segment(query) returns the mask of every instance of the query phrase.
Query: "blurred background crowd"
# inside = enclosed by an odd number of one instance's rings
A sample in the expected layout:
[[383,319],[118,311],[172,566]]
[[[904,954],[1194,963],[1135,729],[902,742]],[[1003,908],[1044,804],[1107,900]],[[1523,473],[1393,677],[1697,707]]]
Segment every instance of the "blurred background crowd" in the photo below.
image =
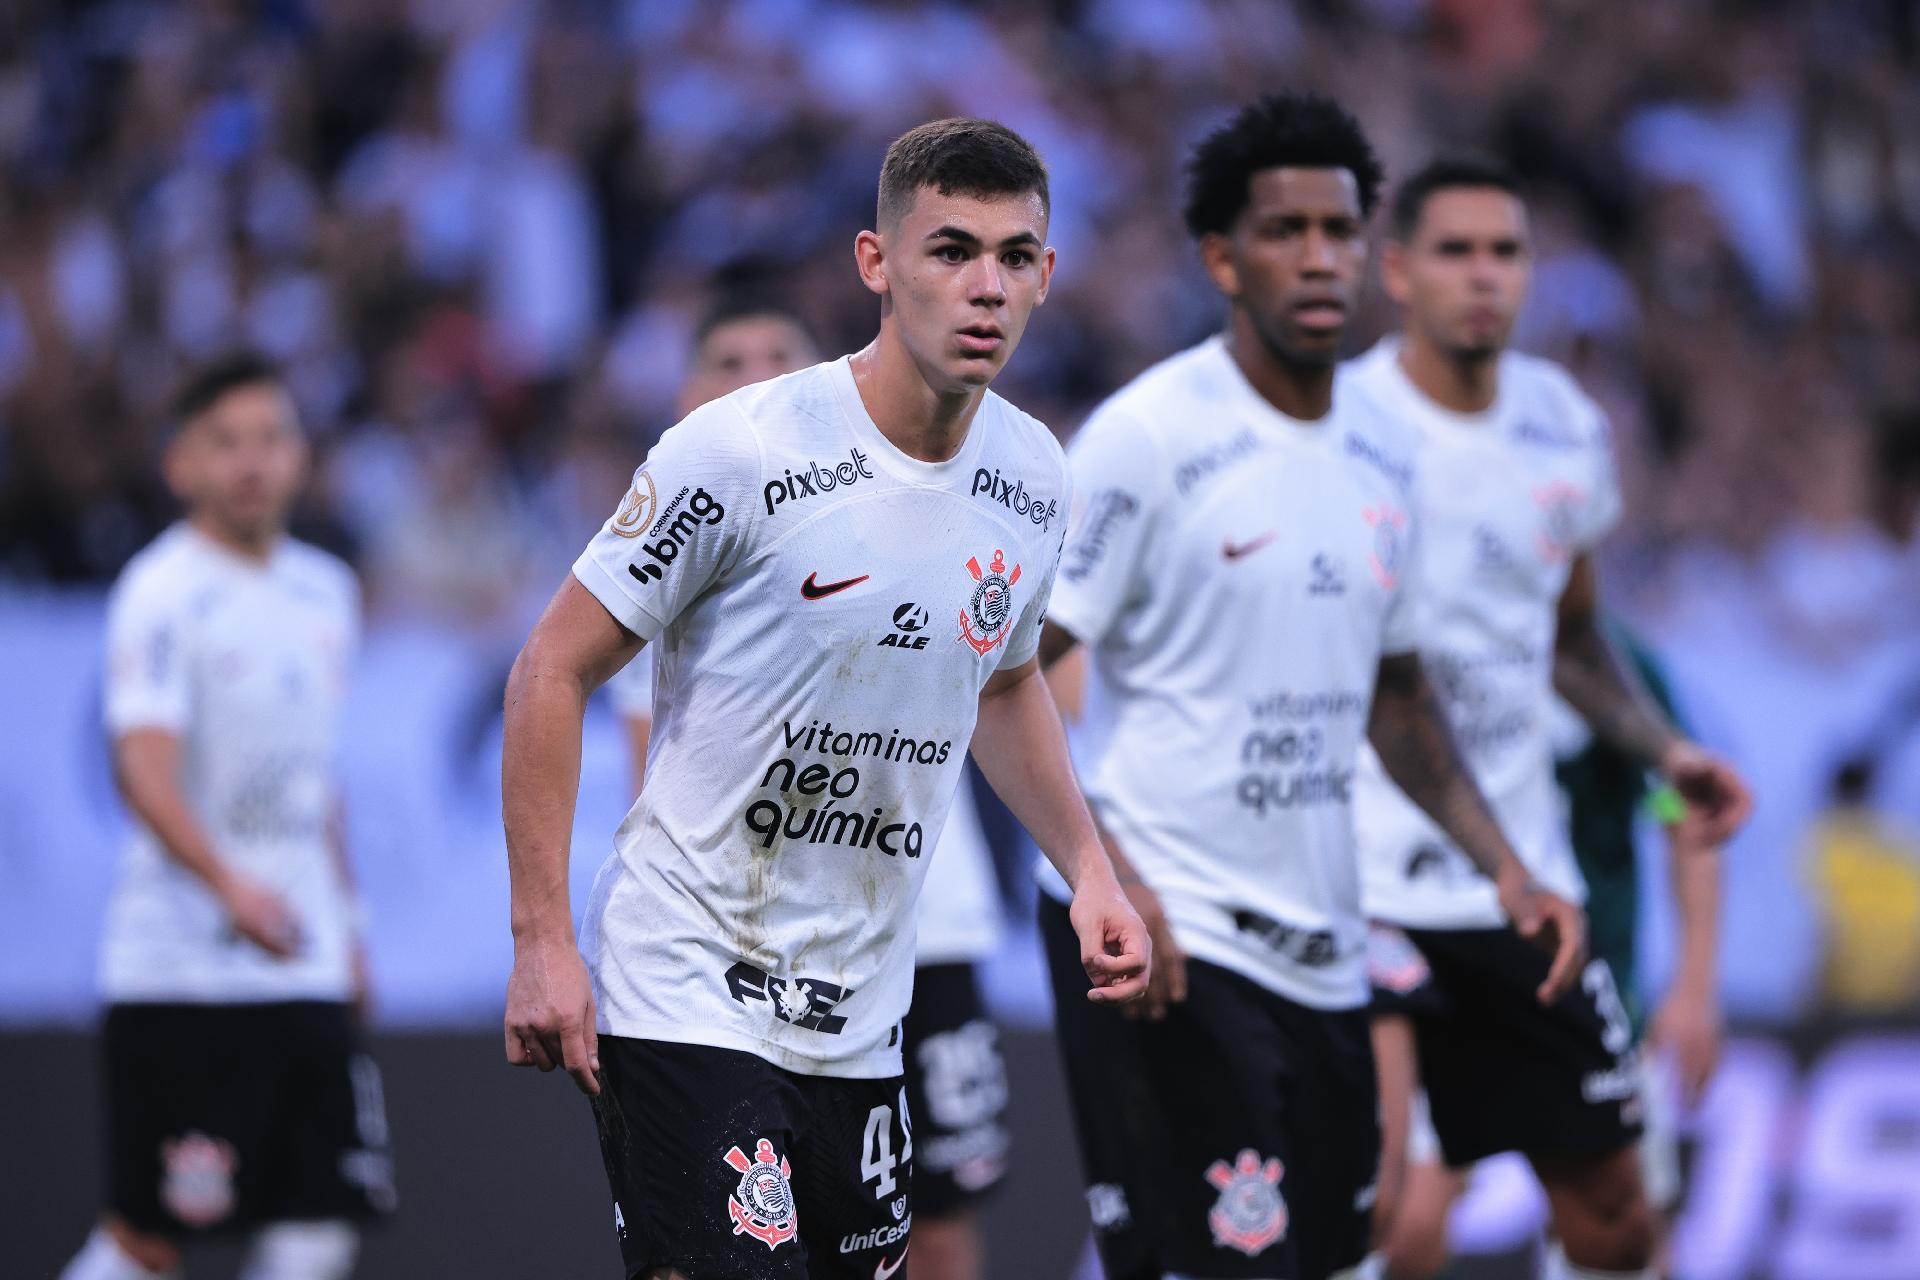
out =
[[1920,8],[1895,0],[1801,4],[1692,0],[1005,0],[961,5],[874,0],[470,0],[20,2],[0,16],[0,571],[22,580],[102,583],[168,516],[153,463],[166,390],[185,363],[244,341],[288,362],[321,448],[307,531],[357,562],[380,609],[518,625],[524,592],[543,593],[669,416],[691,326],[717,278],[750,282],[801,309],[835,351],[865,342],[873,309],[850,269],[851,234],[867,223],[883,146],[906,124],[944,114],[989,114],[1031,136],[1053,167],[1059,285],[1006,379],[1007,393],[1064,432],[1122,380],[1216,325],[1219,311],[1176,218],[1181,158],[1191,142],[1235,104],[1277,85],[1319,87],[1354,105],[1398,173],[1442,146],[1473,145],[1513,160],[1533,186],[1540,275],[1522,343],[1570,362],[1614,415],[1633,502],[1627,538],[1635,589],[1661,590],[1680,543],[1697,542],[1738,557],[1844,558],[1850,572],[1896,573],[1920,478]]

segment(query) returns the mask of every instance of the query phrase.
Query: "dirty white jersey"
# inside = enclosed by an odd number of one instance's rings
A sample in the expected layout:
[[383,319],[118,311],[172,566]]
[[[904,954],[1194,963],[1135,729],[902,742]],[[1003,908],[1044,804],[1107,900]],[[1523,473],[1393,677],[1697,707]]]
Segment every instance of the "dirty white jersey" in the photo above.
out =
[[107,617],[104,718],[110,738],[138,729],[163,729],[179,738],[182,792],[219,858],[282,896],[300,925],[299,952],[280,960],[239,936],[205,882],[177,864],[136,817],[123,853],[103,935],[101,988],[109,1002],[245,1002],[347,999],[353,924],[348,897],[328,840],[336,794],[333,770],[337,727],[359,629],[358,587],[345,564],[315,548],[284,538],[265,562],[244,558],[182,522],[164,532],[129,563],[111,592]]
[[[1564,370],[1548,361],[1510,351],[1501,357],[1497,402],[1483,414],[1461,415],[1443,409],[1417,390],[1399,367],[1397,342],[1390,338],[1348,366],[1339,393],[1367,421],[1411,426],[1420,436],[1414,509],[1421,528],[1421,569],[1414,609],[1424,666],[1442,701],[1464,758],[1518,855],[1541,884],[1572,901],[1584,901],[1585,890],[1559,811],[1549,730],[1557,607],[1575,558],[1597,545],[1618,518],[1620,503],[1605,416]],[[1356,811],[1369,916],[1403,926],[1431,928],[1497,927],[1504,921],[1494,885],[1393,784],[1370,751],[1363,765]]]
[[[914,960],[918,965],[980,961],[995,950],[1002,935],[1001,910],[991,851],[981,824],[972,786],[963,772],[945,823],[933,846],[921,894]],[[653,647],[648,646],[608,681],[608,690],[616,711],[624,717],[652,719]]]
[[1381,656],[1413,647],[1403,588],[1414,534],[1408,511],[1410,444],[1396,424],[1360,423],[1339,402],[1318,422],[1290,419],[1255,392],[1217,337],[1147,370],[1097,409],[1071,446],[1076,508],[1052,609],[1054,619],[1090,649],[1089,699],[1100,710],[1075,732],[1076,763],[1093,812],[1161,899],[1183,949],[1318,1009],[1358,1007],[1367,999],[1364,921],[1352,829],[1353,781]]
[[1033,657],[1059,556],[1068,499],[1065,460],[1047,428],[988,392],[958,454],[939,464],[899,452],[867,416],[845,358],[738,391],[695,411],[654,446],[623,504],[575,563],[574,575],[624,626],[649,642],[655,663],[653,733],[646,787],[620,829],[587,908],[582,947],[595,984],[601,1032],[743,1050],[795,1072],[881,1078],[900,1073],[899,1023],[911,999],[917,897],[958,780],[986,680]]

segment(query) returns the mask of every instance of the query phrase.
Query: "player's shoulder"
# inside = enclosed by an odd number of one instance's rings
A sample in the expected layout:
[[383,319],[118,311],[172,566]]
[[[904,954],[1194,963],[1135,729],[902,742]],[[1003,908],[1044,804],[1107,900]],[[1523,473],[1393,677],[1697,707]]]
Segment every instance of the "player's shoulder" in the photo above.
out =
[[1341,363],[1336,369],[1335,394],[1336,402],[1342,399],[1359,400],[1372,407],[1384,407],[1399,390],[1404,377],[1397,366],[1397,339],[1384,337],[1360,354]]
[[280,568],[286,580],[294,589],[346,611],[357,613],[360,593],[357,575],[347,562],[340,557],[316,545],[289,537],[280,549]]
[[208,577],[211,561],[199,537],[185,523],[177,523],[164,530],[130,558],[116,579],[110,592],[110,603],[119,607],[151,607],[187,600]]
[[1518,444],[1547,449],[1583,449],[1607,444],[1607,424],[1605,414],[1567,368],[1551,360],[1524,352],[1510,351],[1501,356],[1500,375],[1504,393],[1512,397],[1515,408],[1512,431]]
[[824,435],[837,437],[844,432],[844,396],[852,389],[843,358],[816,364],[743,387],[689,413],[684,425],[698,424],[699,431],[733,439],[749,437],[761,442],[808,441]]
[[1383,341],[1362,355],[1342,364],[1337,370],[1332,409],[1342,452],[1359,466],[1374,471],[1403,493],[1411,488],[1421,444],[1420,429],[1411,415],[1395,400],[1397,371],[1391,345]]
[[1065,452],[1054,432],[1043,422],[989,389],[985,394],[982,407],[991,411],[989,445],[995,452],[1009,457],[1015,464],[1030,468],[1037,474],[1065,477],[1067,470]]
[[1075,434],[1076,449],[1124,450],[1141,461],[1168,456],[1175,444],[1206,446],[1215,432],[1231,430],[1239,419],[1233,412],[1207,413],[1208,404],[1232,405],[1231,377],[1236,376],[1219,338],[1213,338],[1162,359],[1134,376],[1095,407]]

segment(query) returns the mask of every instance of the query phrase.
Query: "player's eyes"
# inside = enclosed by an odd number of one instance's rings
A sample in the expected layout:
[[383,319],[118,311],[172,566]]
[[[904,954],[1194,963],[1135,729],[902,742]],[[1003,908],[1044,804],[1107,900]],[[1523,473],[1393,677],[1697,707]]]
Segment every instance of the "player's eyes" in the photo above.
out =
[[1023,250],[1015,250],[1003,255],[1003,261],[1011,266],[1022,267],[1029,265],[1035,260],[1030,252]]
[[964,249],[956,245],[939,246],[935,251],[935,256],[940,262],[956,265],[966,261],[968,255]]

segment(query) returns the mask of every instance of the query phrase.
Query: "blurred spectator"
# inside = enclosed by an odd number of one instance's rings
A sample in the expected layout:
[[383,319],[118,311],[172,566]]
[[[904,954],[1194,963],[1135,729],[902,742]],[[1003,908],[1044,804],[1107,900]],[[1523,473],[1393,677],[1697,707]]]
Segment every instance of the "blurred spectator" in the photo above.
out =
[[1658,610],[1699,565],[1734,559],[1779,578],[1775,610],[1816,649],[1843,654],[1875,620],[1870,603],[1914,582],[1912,491],[1877,479],[1917,447],[1873,428],[1920,401],[1920,37],[1913,6],[1850,0],[1772,4],[1411,0],[1277,6],[1252,0],[918,3],[911,0],[693,0],[271,3],[28,0],[0,20],[0,573],[26,580],[103,582],[169,515],[150,475],[163,394],[185,363],[237,341],[282,358],[320,440],[308,531],[359,557],[379,607],[504,625],[547,588],[671,412],[674,375],[714,274],[755,270],[836,347],[863,331],[872,303],[847,268],[884,142],[919,119],[958,112],[995,115],[1034,137],[1055,168],[1057,287],[1008,377],[1008,393],[1065,432],[1107,390],[1218,321],[1176,217],[1179,163],[1190,140],[1242,99],[1281,83],[1347,96],[1403,170],[1439,146],[1502,150],[1533,181],[1540,276],[1522,332],[1534,348],[1570,361],[1615,416],[1632,518],[1613,552],[1641,610]]

